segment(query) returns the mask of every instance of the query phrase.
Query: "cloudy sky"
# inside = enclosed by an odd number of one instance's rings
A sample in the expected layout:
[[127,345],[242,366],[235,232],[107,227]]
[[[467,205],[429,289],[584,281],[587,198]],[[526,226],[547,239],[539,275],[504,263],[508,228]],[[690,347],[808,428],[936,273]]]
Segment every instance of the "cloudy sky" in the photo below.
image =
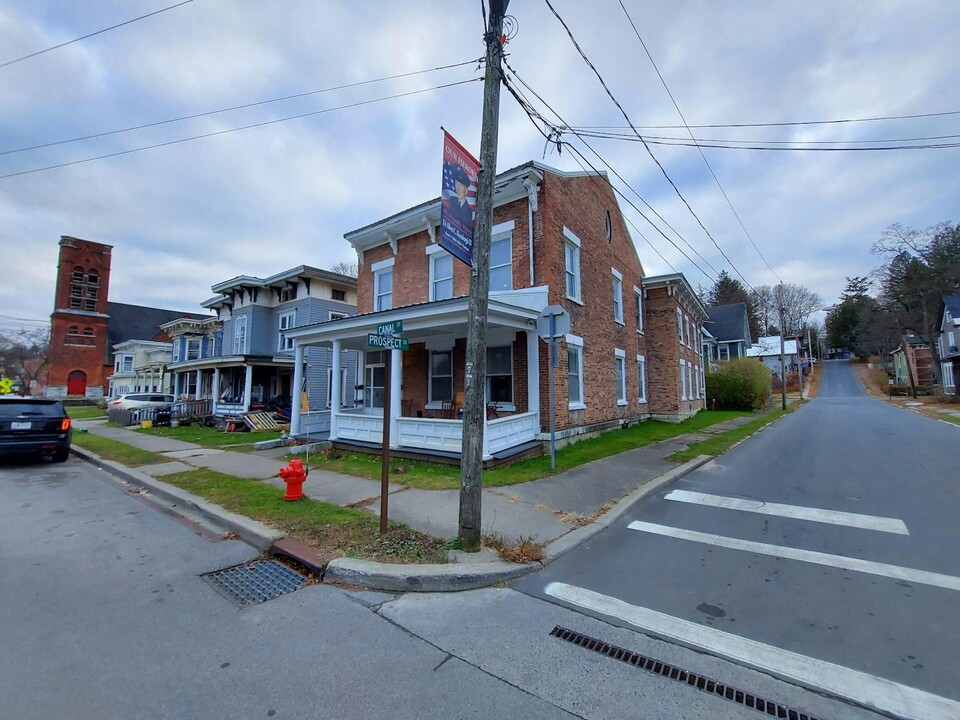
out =
[[[194,0],[165,12],[0,68],[0,245],[7,278],[0,286],[0,330],[43,323],[51,314],[59,236],[71,235],[114,245],[111,300],[190,311],[211,294],[210,285],[240,274],[265,276],[302,263],[322,267],[356,259],[342,234],[439,195],[442,125],[478,154],[483,83],[430,88],[482,78],[475,61],[483,54],[481,0],[273,0]],[[960,55],[956,49],[960,2],[682,0],[674,3],[623,1],[689,125],[755,125],[693,129],[703,144],[779,147],[879,147],[914,143],[903,140],[959,134],[960,112]],[[645,210],[700,270],[623,201],[646,273],[684,272],[693,285],[709,286],[716,271],[740,272],[752,286],[785,280],[806,285],[833,303],[847,276],[864,275],[878,264],[869,247],[892,222],[920,228],[958,218],[960,148],[877,151],[807,152],[712,148],[702,150],[749,234],[748,238],[695,147],[649,146],[714,239],[707,236],[639,142],[587,138],[591,146],[676,232]],[[680,118],[617,0],[550,0],[640,132],[652,138],[685,136]],[[570,126],[623,128],[626,123],[543,0],[512,0],[516,33],[507,46],[509,64]],[[177,0],[0,0],[0,64],[172,5]],[[573,151],[548,146],[512,96],[502,94],[498,168],[503,170],[532,159],[566,170],[580,170]],[[303,93],[308,96],[32,150],[12,151]],[[307,113],[311,116],[136,152],[131,150]],[[868,122],[755,127],[762,124],[936,114],[940,116]],[[611,178],[639,208],[642,202],[616,178]]]

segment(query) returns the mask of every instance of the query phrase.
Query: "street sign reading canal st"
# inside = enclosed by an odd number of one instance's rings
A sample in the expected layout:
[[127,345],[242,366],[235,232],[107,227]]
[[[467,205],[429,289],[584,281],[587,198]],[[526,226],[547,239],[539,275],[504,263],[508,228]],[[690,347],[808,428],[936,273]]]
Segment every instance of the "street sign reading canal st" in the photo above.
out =
[[396,320],[390,322],[378,324],[376,333],[377,335],[388,336],[396,335],[402,332],[403,328],[402,320]]
[[407,339],[392,335],[384,335],[369,333],[367,343],[369,348],[392,350],[409,351],[409,343]]

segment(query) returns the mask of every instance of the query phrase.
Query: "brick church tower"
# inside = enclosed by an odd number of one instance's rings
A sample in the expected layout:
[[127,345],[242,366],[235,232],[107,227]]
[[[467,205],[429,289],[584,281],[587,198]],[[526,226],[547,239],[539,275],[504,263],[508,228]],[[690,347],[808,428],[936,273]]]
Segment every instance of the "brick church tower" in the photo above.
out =
[[108,376],[112,372],[108,352],[108,294],[112,246],[67,236],[61,236],[54,309],[51,319],[50,358],[47,374],[47,391],[50,395],[100,397],[104,394]]

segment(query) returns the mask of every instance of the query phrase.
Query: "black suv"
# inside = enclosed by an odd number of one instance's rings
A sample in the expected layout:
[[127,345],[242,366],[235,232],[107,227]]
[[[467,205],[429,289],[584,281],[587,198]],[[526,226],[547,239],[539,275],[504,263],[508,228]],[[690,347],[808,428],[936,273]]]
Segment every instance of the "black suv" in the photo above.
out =
[[68,459],[71,442],[71,421],[63,406],[59,400],[35,397],[0,396],[0,455],[25,454],[33,454],[50,455],[54,462],[63,462]]

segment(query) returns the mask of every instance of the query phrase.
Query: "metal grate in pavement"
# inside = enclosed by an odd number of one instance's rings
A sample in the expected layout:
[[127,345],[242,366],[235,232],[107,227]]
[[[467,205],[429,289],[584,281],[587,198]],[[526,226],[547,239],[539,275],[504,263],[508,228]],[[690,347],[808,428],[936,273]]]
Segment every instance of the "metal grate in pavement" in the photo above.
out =
[[709,678],[610,644],[597,639],[560,626],[555,626],[550,635],[590,650],[629,664],[665,678],[686,684],[699,690],[739,704],[771,717],[789,720],[818,720],[814,716],[719,682]]
[[280,563],[272,560],[258,560],[206,574],[202,576],[217,589],[242,606],[265,602],[299,589],[307,583],[307,578]]

